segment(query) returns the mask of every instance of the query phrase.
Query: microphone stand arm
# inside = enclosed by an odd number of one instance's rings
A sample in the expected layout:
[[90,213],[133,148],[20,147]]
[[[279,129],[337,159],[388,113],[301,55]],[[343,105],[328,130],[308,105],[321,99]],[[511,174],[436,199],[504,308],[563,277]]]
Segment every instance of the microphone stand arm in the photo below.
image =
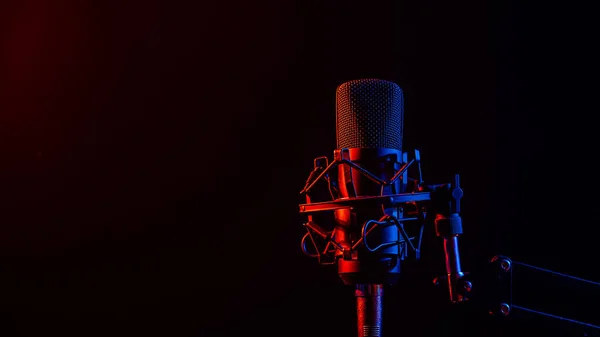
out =
[[[506,256],[498,255],[491,259],[485,270],[479,273],[466,273],[462,272],[458,241],[463,232],[460,214],[460,200],[463,194],[460,184],[459,175],[455,175],[454,183],[450,184],[424,186],[418,190],[425,190],[430,192],[431,211],[436,214],[434,220],[436,235],[443,239],[446,267],[446,275],[436,278],[433,282],[438,285],[446,284],[451,303],[474,302],[492,315],[501,318],[518,316],[543,317],[556,321],[569,323],[571,328],[578,330],[585,336],[600,336],[600,325],[592,324],[531,308],[526,305],[516,304],[513,299],[513,271],[516,265],[522,273],[531,275],[537,273],[544,276],[538,282],[548,285],[554,282],[559,288],[561,293],[567,293],[567,290],[579,290],[582,300],[578,300],[576,295],[568,297],[570,302],[584,308],[596,308],[595,303],[582,303],[592,298],[600,298],[600,282],[595,282],[556,272],[512,260]],[[600,311],[595,315],[585,310],[589,317],[600,317]],[[548,298],[556,297],[556,292],[552,294],[548,293]],[[517,286],[527,286],[522,283],[517,280]],[[530,280],[532,276],[523,278],[523,280]],[[567,282],[570,282],[570,287],[566,287]],[[536,304],[539,300],[529,302]]]
[[468,294],[472,287],[472,283],[464,278],[465,274],[462,270],[460,256],[458,240],[463,233],[462,224],[462,220],[460,216],[460,200],[463,195],[463,191],[460,186],[460,176],[456,174],[453,184],[433,185],[424,187],[431,192],[431,209],[435,215],[434,221],[436,236],[443,238],[444,251],[445,255],[446,275],[437,279],[438,283],[444,280],[447,284],[450,301],[454,303],[462,302],[468,299]]
[[[596,299],[600,297],[600,283],[553,271],[513,260],[503,255],[496,255],[485,266],[483,270],[473,273],[466,273],[461,279],[463,283],[474,284],[471,289],[463,292],[465,304],[475,309],[475,312],[487,313],[501,322],[508,320],[524,322],[536,322],[542,319],[548,319],[542,325],[550,326],[555,330],[571,335],[588,336],[600,336],[600,311],[597,307]],[[441,278],[436,278],[433,284],[442,285]],[[515,296],[515,286],[518,290]],[[565,324],[559,327],[557,323]],[[557,306],[556,303],[565,303]]]
[[[424,185],[421,174],[419,152],[415,149],[415,158],[410,161],[404,160],[405,164],[390,181],[383,181],[342,156],[330,163],[326,157],[315,158],[314,168],[300,194],[306,196],[306,203],[298,205],[300,213],[307,216],[307,221],[303,224],[307,231],[301,242],[301,249],[307,256],[316,258],[321,265],[334,265],[341,258],[336,252],[350,253],[361,246],[368,248],[367,241],[368,231],[363,227],[362,233],[358,233],[360,238],[348,249],[335,239],[333,231],[322,227],[312,220],[314,214],[357,207],[365,208],[398,207],[410,204],[418,206],[417,217],[395,219],[396,225],[400,221],[406,222],[415,220],[434,223],[436,235],[443,239],[446,265],[446,274],[435,279],[434,284],[446,284],[451,303],[471,302],[478,309],[482,303],[484,310],[497,317],[508,317],[521,312],[547,317],[555,320],[570,322],[584,329],[588,335],[592,332],[600,334],[600,326],[578,321],[532,309],[526,304],[522,306],[513,303],[513,269],[516,265],[527,270],[540,270],[565,280],[574,280],[580,282],[579,286],[569,288],[585,292],[583,297],[589,299],[600,298],[600,283],[584,280],[517,262],[503,256],[494,257],[485,272],[472,273],[462,272],[458,241],[463,232],[460,214],[460,200],[463,195],[458,174],[452,184]],[[408,193],[347,198],[333,197],[336,187],[328,175],[339,165],[347,165],[357,170],[368,178],[383,185],[389,185],[402,176],[405,181],[413,183]],[[364,284],[358,281],[355,285],[355,294],[357,302],[358,337],[381,337],[383,285],[378,283]],[[313,202],[308,194],[318,181],[327,181],[332,197],[329,201]],[[403,226],[397,226],[404,237],[403,243],[415,253],[414,258],[418,260],[423,226],[416,247],[412,246],[411,239],[405,234]],[[406,177],[406,171],[414,162],[419,166],[419,180]],[[591,311],[591,320],[597,319],[600,315]],[[591,305],[581,307],[598,307],[596,302]],[[583,291],[584,287],[595,287],[588,291]],[[587,295],[592,292],[599,294],[595,297]],[[375,253],[378,248],[366,249]],[[386,244],[397,244],[400,242],[391,242]],[[550,280],[542,280],[545,285]]]

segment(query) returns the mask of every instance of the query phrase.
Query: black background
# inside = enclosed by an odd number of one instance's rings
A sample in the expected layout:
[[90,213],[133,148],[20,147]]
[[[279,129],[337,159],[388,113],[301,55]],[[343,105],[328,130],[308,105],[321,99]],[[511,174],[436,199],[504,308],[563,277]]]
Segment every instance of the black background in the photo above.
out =
[[[241,336],[246,335],[349,336],[354,333],[354,298],[350,289],[342,285],[334,268],[323,268],[300,252],[301,220],[297,213],[298,194],[317,156],[331,155],[335,145],[335,88],[344,81],[371,76],[399,83],[405,94],[404,149],[419,148],[426,182],[444,182],[460,172],[465,193],[462,208],[465,234],[460,241],[465,270],[478,271],[488,258],[500,252],[516,260],[595,280],[597,253],[595,230],[599,217],[596,153],[597,67],[592,11],[574,5],[522,2],[343,1],[231,2],[180,4],[138,0],[129,2],[9,1],[0,4],[1,51],[0,122],[0,306],[2,336]],[[430,287],[431,278],[444,270],[441,243],[431,232],[424,243],[425,255],[422,264],[385,295],[385,332],[389,335],[485,335],[495,331],[519,335],[553,327],[547,323],[531,321],[498,326],[444,306],[445,298]]]

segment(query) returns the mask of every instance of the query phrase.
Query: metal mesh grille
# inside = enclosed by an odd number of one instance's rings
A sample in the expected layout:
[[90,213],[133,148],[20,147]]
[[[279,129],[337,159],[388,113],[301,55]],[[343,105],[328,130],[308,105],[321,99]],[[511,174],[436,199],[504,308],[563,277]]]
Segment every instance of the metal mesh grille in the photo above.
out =
[[336,99],[336,118],[337,148],[388,148],[402,150],[403,119],[404,108],[403,92],[397,84],[388,81],[376,79],[360,79],[343,83],[337,88]]

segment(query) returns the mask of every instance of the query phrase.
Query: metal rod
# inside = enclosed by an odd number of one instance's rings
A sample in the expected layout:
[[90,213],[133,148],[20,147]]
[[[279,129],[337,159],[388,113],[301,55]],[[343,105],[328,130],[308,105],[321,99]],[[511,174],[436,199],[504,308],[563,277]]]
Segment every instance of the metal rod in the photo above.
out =
[[356,284],[355,294],[357,301],[357,317],[358,337],[381,337],[382,317],[382,312],[383,284]]

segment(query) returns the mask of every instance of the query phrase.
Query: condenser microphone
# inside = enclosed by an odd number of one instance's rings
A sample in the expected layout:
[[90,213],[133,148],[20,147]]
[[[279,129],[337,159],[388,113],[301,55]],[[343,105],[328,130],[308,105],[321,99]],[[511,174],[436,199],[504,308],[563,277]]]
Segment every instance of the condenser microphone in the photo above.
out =
[[[352,162],[375,176],[379,181],[370,178],[357,169],[347,165],[338,166],[337,181],[340,199],[356,199],[398,194],[404,192],[406,184],[401,178],[388,185],[382,185],[380,181],[391,181],[403,164],[402,141],[404,110],[403,90],[395,83],[378,79],[360,79],[343,83],[336,90],[336,128],[337,148],[334,152],[338,158]],[[335,211],[335,222],[334,239],[341,244],[343,250],[338,252],[338,273],[345,284],[354,285],[357,304],[357,321],[359,337],[382,336],[383,285],[396,283],[400,275],[400,262],[406,252],[397,225],[375,226],[371,233],[363,238],[364,243],[352,251],[352,244],[358,240],[357,233],[362,233],[361,227],[373,220],[381,220],[377,224],[383,224],[386,216],[396,219],[402,218],[402,209],[398,207],[375,206],[365,203],[352,208],[339,209]],[[351,251],[353,256],[344,256],[344,251]],[[377,252],[374,247],[381,247]]]
[[[402,89],[393,82],[377,79],[360,79],[343,83],[336,89],[336,128],[337,148],[334,155],[352,162],[384,181],[390,181],[402,166],[402,140],[404,116],[404,99]],[[345,284],[390,284],[396,282],[400,274],[401,246],[398,242],[402,239],[396,226],[381,226],[370,233],[367,245],[361,245],[352,258],[340,256],[338,260],[338,272]],[[373,197],[403,193],[407,184],[399,178],[392,184],[384,186],[348,165],[339,165],[337,179],[339,198],[352,198]],[[351,243],[358,238],[352,237],[359,232],[358,227],[370,220],[377,220],[386,214],[400,219],[402,211],[397,207],[383,208],[367,204],[358,207],[335,210],[335,239],[348,249]],[[397,243],[379,250],[374,254],[370,248],[392,242]]]
[[[300,194],[306,197],[306,204],[299,204],[300,212],[308,217],[304,225],[307,231],[302,240],[302,249],[306,255],[317,258],[320,264],[335,264],[339,275],[344,284],[354,286],[357,306],[358,337],[382,337],[383,286],[394,284],[399,280],[402,261],[409,257],[418,259],[428,204],[435,217],[436,233],[445,239],[448,284],[452,301],[459,298],[454,290],[456,284],[462,277],[456,237],[462,233],[458,199],[463,195],[458,186],[458,177],[454,185],[450,184],[423,186],[419,153],[416,149],[412,158],[402,149],[404,118],[404,97],[402,89],[396,84],[387,80],[366,78],[349,81],[338,86],[336,92],[336,146],[332,163],[325,156],[314,159],[314,168]],[[314,201],[314,187],[320,182],[326,182],[330,196],[327,201]],[[421,224],[419,233],[411,237],[407,235],[415,222]],[[418,166],[418,179],[408,177],[408,168]],[[328,219],[315,217],[323,213],[334,216]],[[321,220],[331,224],[325,227],[317,223]],[[307,247],[312,244],[312,253]]]

